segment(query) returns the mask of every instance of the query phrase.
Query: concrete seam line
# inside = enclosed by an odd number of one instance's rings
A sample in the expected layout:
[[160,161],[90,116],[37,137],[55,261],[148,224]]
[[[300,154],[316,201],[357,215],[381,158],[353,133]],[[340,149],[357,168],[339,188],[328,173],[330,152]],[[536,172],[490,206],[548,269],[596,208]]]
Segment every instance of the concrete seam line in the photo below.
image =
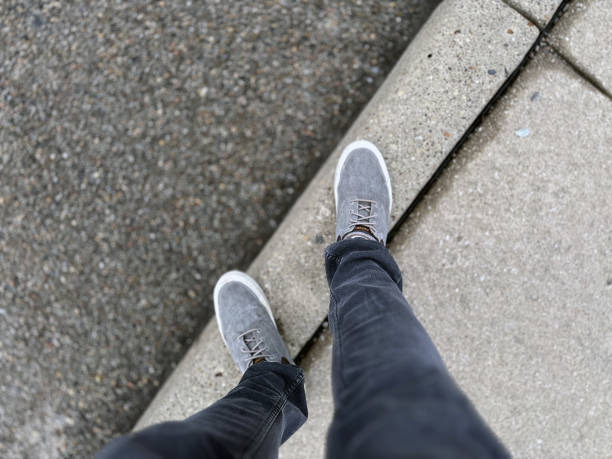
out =
[[580,67],[576,64],[561,51],[557,47],[545,40],[546,45],[552,49],[558,57],[562,60],[571,68],[583,79],[586,81],[602,94],[608,98],[612,100],[612,93],[611,93],[597,81],[597,79],[585,70]]
[[[561,60],[562,59],[584,79],[592,85],[603,94],[610,99],[612,99],[612,93],[600,84],[594,76],[574,62],[561,50],[551,43],[544,36],[543,40],[546,44],[548,46],[554,50]],[[509,3],[508,0],[502,0],[507,6],[513,9],[536,25],[536,26],[542,30],[535,20],[531,15],[519,8]],[[551,22],[554,18],[553,26],[557,22],[565,12],[566,8],[572,0],[567,0],[560,5],[558,9],[552,17]],[[547,30],[549,32],[552,27]],[[550,23],[546,25],[549,27]]]
[[538,25],[538,24],[535,18],[521,8],[519,8],[512,4],[507,1],[509,0],[502,0],[503,3],[510,8],[514,10],[518,13],[523,16],[530,21],[537,27],[541,30],[543,29]]

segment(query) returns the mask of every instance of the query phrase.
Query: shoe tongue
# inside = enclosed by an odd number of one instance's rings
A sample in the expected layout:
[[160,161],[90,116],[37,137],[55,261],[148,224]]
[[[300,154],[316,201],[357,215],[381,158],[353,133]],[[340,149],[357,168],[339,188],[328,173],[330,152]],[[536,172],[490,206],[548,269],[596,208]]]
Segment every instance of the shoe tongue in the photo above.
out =
[[358,204],[363,208],[363,210],[368,212],[371,214],[373,210],[373,201],[367,200],[358,200]]
[[249,350],[253,351],[258,341],[257,331],[254,331],[250,333],[243,336],[242,339],[245,345]]
[[[259,332],[254,330],[253,332],[245,335],[242,339],[246,347],[251,351],[256,351],[257,343],[261,349],[262,343],[259,343],[260,339]],[[265,357],[259,357],[251,361],[250,365],[254,365],[263,362],[267,361]]]
[[[367,201],[357,200],[357,213],[361,219],[367,218],[369,223],[369,219],[373,212],[373,202]],[[367,226],[357,223],[354,228],[353,231],[365,232],[375,238],[371,227]]]

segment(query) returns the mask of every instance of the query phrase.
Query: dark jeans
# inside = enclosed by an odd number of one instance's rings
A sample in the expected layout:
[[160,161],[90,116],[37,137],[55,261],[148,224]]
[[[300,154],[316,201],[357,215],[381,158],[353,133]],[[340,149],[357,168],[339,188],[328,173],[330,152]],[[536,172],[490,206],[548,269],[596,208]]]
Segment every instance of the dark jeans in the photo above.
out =
[[[333,341],[332,377],[335,413],[327,438],[327,457],[332,458],[487,458],[508,457],[507,453],[448,373],[435,347],[403,296],[400,271],[387,249],[375,242],[359,239],[333,243],[325,252],[326,273],[331,292],[329,318]],[[281,364],[264,362],[249,368],[236,388],[215,404],[184,421],[160,424],[114,441],[98,454],[99,458],[122,457],[193,457],[220,458],[277,457],[279,446],[305,422],[307,414],[302,372],[299,368]]]

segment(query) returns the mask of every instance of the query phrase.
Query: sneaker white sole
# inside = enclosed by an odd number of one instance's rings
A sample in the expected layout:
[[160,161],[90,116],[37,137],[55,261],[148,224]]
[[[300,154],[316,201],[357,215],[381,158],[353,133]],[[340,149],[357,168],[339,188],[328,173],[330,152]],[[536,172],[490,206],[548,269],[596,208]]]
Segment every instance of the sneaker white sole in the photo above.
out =
[[391,214],[392,202],[392,191],[390,177],[383,156],[374,144],[365,140],[357,140],[349,144],[343,151],[338,162],[335,172],[334,183],[334,192],[336,211],[338,208],[338,188],[340,176],[340,173],[346,160],[352,152],[358,149],[366,149],[372,151],[377,159],[382,170],[389,193],[389,215]]
[[219,294],[222,287],[226,284],[232,282],[238,282],[246,286],[251,291],[252,291],[267,311],[276,328],[276,324],[269,303],[263,291],[256,281],[244,272],[234,270],[225,273],[220,277],[215,286],[213,296],[215,313],[218,326],[222,339],[227,347],[227,343],[225,339],[221,322],[219,318]]

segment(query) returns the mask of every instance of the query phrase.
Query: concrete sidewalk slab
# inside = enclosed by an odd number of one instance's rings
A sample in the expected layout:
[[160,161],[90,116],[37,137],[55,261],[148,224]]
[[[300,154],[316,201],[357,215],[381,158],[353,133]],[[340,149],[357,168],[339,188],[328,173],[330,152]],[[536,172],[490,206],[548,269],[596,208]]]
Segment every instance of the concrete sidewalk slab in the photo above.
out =
[[587,75],[593,79],[610,94],[612,90],[612,32],[610,28],[612,21],[612,2],[608,0],[582,0],[572,2],[560,21],[554,28],[548,40],[560,53]]
[[[303,194],[250,268],[249,273],[259,281],[268,296],[281,331],[294,356],[310,338],[327,313],[328,292],[323,270],[322,255],[325,244],[332,242],[334,235],[334,214],[332,190],[332,178],[338,156],[347,143],[360,137],[376,142],[387,161],[394,186],[393,223],[398,220],[466,131],[520,63],[538,36],[538,30],[517,12],[499,0],[482,3],[476,0],[445,0],[433,14],[404,54],[381,88]],[[227,352],[217,337],[216,325],[210,322],[138,424],[137,428],[166,419],[180,419],[223,395],[227,387],[237,382],[229,359],[222,367],[217,358]],[[220,345],[212,350],[208,341],[215,341]],[[210,352],[216,356],[209,362]]]
[[[610,393],[612,274],[612,214],[606,194],[612,184],[612,160],[610,155],[612,104],[546,48],[536,57],[449,167],[393,240],[390,247],[404,274],[404,293],[435,342],[453,375],[516,458],[577,458],[606,457],[612,447],[612,397]],[[281,457],[324,458],[321,447],[334,411],[329,374],[331,367],[331,338],[327,329],[304,360],[310,413],[308,423],[281,448]],[[567,119],[579,120],[570,130]]]
[[281,447],[279,458],[284,459],[312,459],[325,457],[325,451],[327,432],[333,416],[333,400],[331,382],[332,340],[330,331],[327,327],[321,334],[304,359],[301,365],[305,374],[305,384],[309,415],[308,421]]
[[563,0],[505,0],[506,3],[519,11],[523,14],[536,22],[539,27],[543,28],[551,19]]
[[440,350],[450,370],[516,458],[550,458],[607,457],[612,449],[612,396],[611,385],[612,341],[612,210],[609,191],[612,187],[612,102],[572,70],[547,47],[526,68],[510,90],[472,138],[394,239],[392,249],[404,274],[404,292]]

